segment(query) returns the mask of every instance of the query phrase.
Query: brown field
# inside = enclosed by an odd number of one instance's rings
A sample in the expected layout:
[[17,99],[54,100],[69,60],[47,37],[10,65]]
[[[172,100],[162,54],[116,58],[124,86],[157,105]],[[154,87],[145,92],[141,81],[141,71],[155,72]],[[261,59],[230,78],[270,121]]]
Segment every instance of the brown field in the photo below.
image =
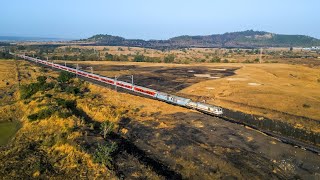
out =
[[[165,179],[164,174],[169,170],[177,174],[184,179],[211,179],[232,178],[249,179],[247,178],[263,179],[269,177],[276,179],[286,179],[297,177],[305,179],[318,177],[319,171],[319,156],[311,152],[282,143],[257,131],[188,109],[171,105],[163,102],[119,92],[85,82],[84,86],[91,91],[80,96],[76,96],[53,90],[43,93],[38,93],[30,99],[28,103],[18,102],[19,107],[23,114],[21,119],[23,126],[16,135],[16,140],[26,143],[30,141],[37,142],[45,157],[53,164],[57,171],[66,174],[54,174],[58,178],[67,175],[71,177],[78,177],[84,174],[91,178],[115,178],[115,172],[93,162],[92,150],[82,150],[88,146],[94,150],[95,145],[104,141],[100,134],[100,129],[94,131],[90,129],[90,124],[85,125],[81,117],[72,116],[64,119],[55,115],[49,118],[34,122],[29,122],[26,116],[38,110],[51,103],[54,99],[43,98],[45,93],[50,93],[56,98],[75,100],[79,108],[95,123],[109,120],[116,123],[116,132],[132,144],[141,154],[135,154],[131,149],[118,152],[114,157],[114,162],[125,177],[129,179],[141,178],[152,179]],[[230,66],[223,64],[216,66],[207,65],[203,68],[201,64],[191,65],[179,65],[136,63],[130,63],[129,69],[139,70],[135,76],[137,80],[150,76],[168,76],[176,84],[189,80],[187,86],[183,88],[170,88],[170,92],[180,94],[185,90],[208,80],[208,79],[195,74],[208,74],[225,78],[232,78],[241,70],[240,66]],[[91,62],[89,66],[94,66],[94,70],[104,75],[132,74],[133,70],[129,70],[126,63],[117,63]],[[46,74],[38,67],[23,61],[19,61],[19,69],[22,84],[33,82],[38,75],[48,75],[56,77],[58,73],[50,71]],[[44,177],[47,173],[36,170],[24,172],[34,177]],[[39,156],[31,150],[31,158],[27,161],[36,163]],[[14,164],[13,169],[20,169],[20,163],[10,162],[15,159],[6,159],[7,163]],[[14,149],[28,149],[18,144],[13,144]],[[8,153],[0,153],[2,158],[8,158]],[[79,128],[72,131],[74,124],[78,124]],[[175,82],[175,77],[183,76]],[[6,152],[15,152],[9,148]],[[10,68],[10,72],[14,72],[14,68]],[[80,65],[85,69],[85,63]],[[196,69],[192,73],[189,69]],[[51,146],[52,139],[56,139]],[[221,79],[210,80],[208,81],[217,81]],[[149,160],[143,160],[146,156]],[[159,168],[155,162],[161,165]]]
[[216,64],[189,64],[189,65],[142,63],[126,62],[89,62],[78,62],[83,69],[89,71],[88,66],[93,67],[95,73],[111,77],[118,76],[120,80],[131,82],[127,75],[134,75],[135,84],[141,85],[158,90],[191,98],[198,101],[204,100],[208,103],[247,113],[259,115],[279,120],[290,123],[299,128],[305,128],[319,133],[320,128],[319,123],[306,123],[300,119],[300,116],[316,120],[320,120],[320,67],[314,67],[312,68],[300,65],[278,64],[230,64],[226,63]]

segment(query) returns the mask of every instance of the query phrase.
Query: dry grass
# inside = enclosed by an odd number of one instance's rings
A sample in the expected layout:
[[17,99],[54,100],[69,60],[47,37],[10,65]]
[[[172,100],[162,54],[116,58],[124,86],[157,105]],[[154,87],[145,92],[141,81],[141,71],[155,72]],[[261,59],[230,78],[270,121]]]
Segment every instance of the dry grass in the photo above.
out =
[[[230,64],[229,66],[241,66],[241,69],[236,71],[236,75],[229,77],[214,80],[204,81],[189,87],[180,92],[190,95],[195,95],[209,97],[210,99],[208,103],[216,104],[224,107],[249,113],[263,115],[271,118],[280,119],[284,121],[290,121],[297,126],[305,126],[304,122],[295,121],[279,112],[282,112],[298,116],[303,116],[314,119],[320,120],[320,81],[320,68],[311,68],[298,65],[276,64]],[[320,127],[309,127],[316,131],[320,131]]]
[[[176,64],[154,63],[116,62],[103,62],[79,62],[80,64],[108,66],[117,65],[135,65],[141,67],[147,67],[154,68],[159,66],[172,68],[177,67],[184,67],[203,66],[208,68],[216,69],[220,67],[237,67],[236,75],[218,79],[205,79],[201,82],[182,90],[177,94],[184,94],[185,96],[194,98],[196,96],[195,100],[205,100],[209,103],[235,110],[281,120],[290,123],[299,128],[305,127],[310,130],[319,132],[320,129],[317,124],[306,124],[298,116],[302,116],[313,119],[320,120],[320,67],[314,67],[312,68],[300,65],[276,64],[242,64],[238,63],[210,64],[190,64],[186,65]],[[128,74],[128,71],[96,71],[96,73],[112,77],[115,75]]]
[[7,88],[12,86],[9,85],[16,84],[17,80],[16,78],[15,67],[15,62],[12,60],[0,60],[0,88]]

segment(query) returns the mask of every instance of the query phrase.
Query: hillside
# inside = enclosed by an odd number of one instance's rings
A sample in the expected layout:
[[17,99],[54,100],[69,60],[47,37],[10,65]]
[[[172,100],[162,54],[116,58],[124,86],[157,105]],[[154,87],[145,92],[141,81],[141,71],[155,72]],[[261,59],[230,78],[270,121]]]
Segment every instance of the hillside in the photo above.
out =
[[167,40],[148,40],[148,41],[137,39],[127,39],[117,36],[105,35],[101,35],[103,34],[93,36],[87,39],[81,40],[83,42],[89,42],[94,43],[97,45],[124,46],[129,46],[144,47],[161,49],[166,48],[177,48],[200,47],[211,47],[234,48],[246,48],[269,47],[301,47],[316,46],[320,46],[320,40],[315,38],[303,35],[288,35],[276,34],[262,31],[258,31],[248,30],[249,31],[236,32],[203,36],[180,36],[171,38]]

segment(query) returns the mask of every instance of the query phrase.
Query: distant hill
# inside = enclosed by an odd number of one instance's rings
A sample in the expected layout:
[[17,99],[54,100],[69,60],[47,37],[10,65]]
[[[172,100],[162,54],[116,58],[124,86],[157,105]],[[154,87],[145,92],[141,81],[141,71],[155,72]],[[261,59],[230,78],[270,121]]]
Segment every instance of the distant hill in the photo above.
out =
[[122,46],[132,46],[154,48],[160,49],[163,48],[177,48],[200,47],[214,47],[237,48],[246,48],[269,47],[301,47],[320,46],[320,40],[309,36],[301,35],[288,35],[276,34],[262,31],[258,31],[248,30],[249,31],[234,32],[230,33],[218,34],[203,36],[180,36],[172,38],[168,40],[151,40],[147,41],[138,39],[126,39],[122,37],[117,36],[105,35],[101,35],[103,34],[93,36],[87,39],[81,40],[83,42],[88,42],[93,43],[99,45]]

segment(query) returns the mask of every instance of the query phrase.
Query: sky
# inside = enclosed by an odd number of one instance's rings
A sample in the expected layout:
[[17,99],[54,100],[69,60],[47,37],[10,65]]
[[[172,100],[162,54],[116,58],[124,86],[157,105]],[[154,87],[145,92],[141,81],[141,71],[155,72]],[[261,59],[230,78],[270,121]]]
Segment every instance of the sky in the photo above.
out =
[[282,34],[299,34],[308,35],[313,37],[320,38],[320,16],[319,12],[320,0],[269,0],[265,1],[249,0],[146,0],[120,0],[116,1],[106,0],[1,0],[0,7],[0,36],[15,36],[48,37],[78,39],[83,38],[87,38],[96,34],[105,34],[116,35],[131,39],[167,39],[175,36],[184,35],[203,35],[218,34],[229,32],[248,30],[252,29]]

